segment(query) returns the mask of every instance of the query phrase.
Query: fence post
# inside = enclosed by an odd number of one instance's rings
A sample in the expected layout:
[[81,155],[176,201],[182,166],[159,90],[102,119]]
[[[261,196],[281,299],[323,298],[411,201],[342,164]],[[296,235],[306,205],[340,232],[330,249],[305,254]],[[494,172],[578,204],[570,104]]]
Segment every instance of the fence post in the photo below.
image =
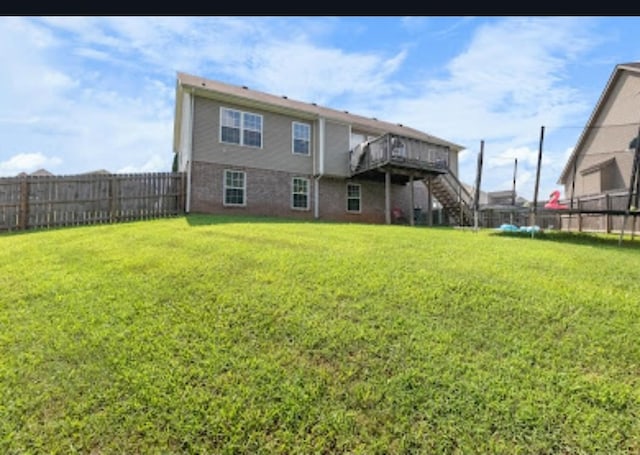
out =
[[113,174],[109,178],[109,213],[110,211],[109,219],[110,223],[117,222],[120,218],[119,214],[118,199],[119,195],[118,186],[118,179],[117,175]]
[[186,193],[185,189],[186,185],[185,172],[180,172],[178,181],[177,202],[177,214],[180,215],[185,213],[186,201]]
[[26,230],[28,228],[29,208],[29,187],[28,176],[24,175],[26,176],[22,176],[20,183],[20,204],[18,222],[18,229]]
[[578,232],[582,232],[582,214],[580,210],[581,210],[581,202],[579,197],[577,198],[578,216]]

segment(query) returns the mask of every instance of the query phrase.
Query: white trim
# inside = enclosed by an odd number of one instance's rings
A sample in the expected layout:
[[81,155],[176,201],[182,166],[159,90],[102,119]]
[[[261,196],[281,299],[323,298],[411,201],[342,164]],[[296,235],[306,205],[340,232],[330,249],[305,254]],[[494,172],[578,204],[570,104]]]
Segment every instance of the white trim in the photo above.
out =
[[[294,210],[308,211],[310,206],[309,202],[310,198],[310,179],[305,177],[301,177],[295,176],[297,177],[292,177],[291,182],[291,191],[290,208]],[[302,180],[306,182],[306,207],[298,207],[294,206],[294,194],[304,194],[302,193],[294,193],[295,184],[294,181],[297,180]]]
[[186,169],[187,177],[185,209],[185,213],[190,213],[192,185],[192,171],[193,151],[194,119],[194,112],[195,98],[193,94],[193,88],[189,94],[186,90],[183,94],[183,102],[182,107],[183,111],[180,143],[179,160],[179,171]]
[[[223,189],[222,198],[223,206],[234,207],[245,207],[247,204],[247,175],[246,171],[234,169],[223,169]],[[237,203],[227,203],[226,200],[227,180],[227,172],[240,173],[243,175],[243,184],[242,188],[243,194],[243,202],[239,204]],[[236,189],[239,187],[230,187]]]
[[[346,211],[349,213],[362,213],[362,185],[357,183],[347,182],[346,187]],[[349,187],[351,186],[358,187],[358,195],[357,199],[359,203],[358,204],[358,210],[349,210],[349,200],[354,198],[349,196]]]

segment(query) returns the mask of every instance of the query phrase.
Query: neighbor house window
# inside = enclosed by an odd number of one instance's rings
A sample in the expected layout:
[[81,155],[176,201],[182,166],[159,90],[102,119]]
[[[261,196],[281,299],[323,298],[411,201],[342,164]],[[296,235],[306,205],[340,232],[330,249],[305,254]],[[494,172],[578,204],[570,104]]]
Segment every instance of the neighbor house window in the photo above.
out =
[[292,208],[297,209],[302,209],[307,210],[309,207],[309,179],[296,177],[292,179]]
[[221,142],[261,148],[262,146],[263,119],[261,115],[225,108],[221,108],[220,137]]
[[309,124],[301,123],[297,122],[293,122],[292,126],[293,142],[293,154],[309,155],[310,151],[311,128]]
[[361,210],[361,186],[358,184],[347,184],[347,212],[354,212],[359,213]]
[[223,191],[224,195],[224,205],[238,206],[242,206],[246,205],[246,175],[244,171],[224,170],[224,187]]

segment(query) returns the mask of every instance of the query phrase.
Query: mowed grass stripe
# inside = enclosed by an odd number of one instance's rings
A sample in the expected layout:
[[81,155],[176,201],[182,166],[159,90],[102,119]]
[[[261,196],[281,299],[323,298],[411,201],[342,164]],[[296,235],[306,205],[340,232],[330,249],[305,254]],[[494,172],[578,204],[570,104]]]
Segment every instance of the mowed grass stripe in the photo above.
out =
[[640,367],[639,250],[633,241],[623,249],[603,240],[583,241],[547,234],[538,239],[496,235],[494,231],[323,223],[191,215],[183,218],[0,235],[0,450],[4,453],[394,453],[632,453],[640,451]]

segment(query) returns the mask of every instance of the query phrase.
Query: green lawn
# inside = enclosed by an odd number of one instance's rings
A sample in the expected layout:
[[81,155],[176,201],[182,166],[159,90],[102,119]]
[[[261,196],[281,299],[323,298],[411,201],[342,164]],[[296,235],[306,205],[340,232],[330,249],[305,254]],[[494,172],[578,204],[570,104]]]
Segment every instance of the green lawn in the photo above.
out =
[[497,235],[495,231],[395,226],[295,222],[191,215],[181,218],[0,235],[0,454],[136,453],[271,454],[531,453],[594,454],[640,453],[640,240],[628,240],[619,248],[616,237],[541,234],[537,236]]

